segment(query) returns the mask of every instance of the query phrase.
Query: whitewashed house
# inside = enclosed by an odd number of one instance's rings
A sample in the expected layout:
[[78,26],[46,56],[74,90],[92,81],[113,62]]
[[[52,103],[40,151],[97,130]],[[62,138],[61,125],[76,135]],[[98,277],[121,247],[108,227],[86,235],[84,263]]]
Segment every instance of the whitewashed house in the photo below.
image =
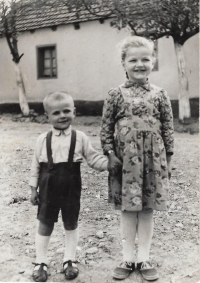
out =
[[[93,101],[92,105],[98,105],[98,115],[100,109],[109,89],[117,86],[125,81],[125,74],[120,61],[120,56],[116,45],[125,37],[130,33],[125,28],[120,31],[110,26],[111,19],[104,20],[91,15],[87,11],[83,11],[80,18],[77,18],[74,12],[69,12],[65,6],[59,6],[55,9],[51,8],[46,11],[39,11],[32,8],[27,9],[26,16],[18,17],[17,22],[17,28],[20,32],[18,39],[18,45],[19,53],[25,53],[20,62],[24,79],[27,95],[28,102],[33,105],[41,102],[47,93],[58,90],[64,90],[70,93],[73,97],[80,111],[81,107],[87,106],[89,101]],[[177,116],[177,112],[178,106],[177,102],[179,89],[177,65],[173,42],[172,38],[162,38],[158,40],[158,68],[150,76],[150,81],[163,87],[168,91],[172,104],[175,116]],[[16,85],[14,67],[9,49],[5,37],[0,37],[0,108],[5,103],[18,103],[18,93]],[[189,93],[191,104],[192,116],[198,115],[198,93],[199,89],[198,66],[198,34],[185,43],[185,52],[187,63],[187,69],[189,76]],[[91,109],[87,109],[89,114]]]

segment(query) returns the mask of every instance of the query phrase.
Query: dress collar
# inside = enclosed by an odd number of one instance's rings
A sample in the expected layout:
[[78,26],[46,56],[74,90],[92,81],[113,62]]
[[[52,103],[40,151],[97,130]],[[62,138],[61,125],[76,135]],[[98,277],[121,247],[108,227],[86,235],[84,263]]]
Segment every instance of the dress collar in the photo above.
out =
[[63,135],[63,134],[67,136],[68,135],[71,133],[71,124],[67,129],[63,130],[56,129],[53,127],[52,126],[52,131],[53,135],[58,136]]
[[133,82],[129,80],[128,80],[124,83],[124,87],[127,88],[135,86],[136,88],[140,88],[141,87],[147,90],[150,90],[150,84],[148,80],[147,78],[147,80],[144,84],[140,84]]

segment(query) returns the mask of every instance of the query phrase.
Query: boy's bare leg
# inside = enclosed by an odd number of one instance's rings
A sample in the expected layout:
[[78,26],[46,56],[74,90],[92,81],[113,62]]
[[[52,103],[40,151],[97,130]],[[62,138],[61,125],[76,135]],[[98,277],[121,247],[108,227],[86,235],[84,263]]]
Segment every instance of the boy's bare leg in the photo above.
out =
[[51,236],[54,226],[54,223],[45,223],[40,221],[39,224],[38,230],[38,234],[42,236]]

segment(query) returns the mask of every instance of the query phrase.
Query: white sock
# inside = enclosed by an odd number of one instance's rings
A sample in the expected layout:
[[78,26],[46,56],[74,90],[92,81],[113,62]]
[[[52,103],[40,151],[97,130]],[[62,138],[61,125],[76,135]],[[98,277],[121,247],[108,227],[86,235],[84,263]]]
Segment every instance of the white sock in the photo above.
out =
[[47,256],[48,248],[50,237],[51,236],[45,236],[39,235],[37,232],[36,235],[35,239],[36,253],[36,263],[43,263],[47,264]]
[[142,211],[138,212],[138,256],[137,261],[138,263],[142,262],[147,261],[149,260],[149,256],[151,244],[151,242],[153,234],[153,228],[154,224],[153,219],[153,210],[144,210],[146,211]]
[[78,227],[74,230],[65,230],[65,250],[63,262],[70,260],[73,261],[77,260],[76,259],[76,250],[78,242],[79,235],[79,231]]
[[121,212],[121,233],[123,249],[123,261],[132,262],[136,261],[135,260],[134,248],[135,246],[135,240],[137,228],[137,212]]

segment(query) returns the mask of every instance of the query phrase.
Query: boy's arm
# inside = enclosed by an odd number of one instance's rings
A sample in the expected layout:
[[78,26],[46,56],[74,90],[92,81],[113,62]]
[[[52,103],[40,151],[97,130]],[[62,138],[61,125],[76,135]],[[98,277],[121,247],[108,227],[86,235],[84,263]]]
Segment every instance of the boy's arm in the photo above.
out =
[[32,187],[36,188],[38,187],[38,183],[40,168],[38,153],[39,149],[38,151],[38,142],[36,142],[36,145],[33,157],[31,166],[30,175],[29,185]]
[[33,157],[31,166],[30,175],[29,185],[31,190],[31,202],[33,205],[37,205],[39,203],[38,192],[37,194],[38,182],[40,170],[39,158],[42,147],[42,143],[43,139],[41,136],[37,139],[36,143]]
[[29,184],[31,191],[31,199],[30,199],[32,204],[34,205],[38,205],[39,203],[39,199],[37,189],[38,185],[38,181],[40,168],[37,156],[37,148],[35,148],[35,150],[32,162],[31,169],[31,174]]
[[108,169],[108,159],[105,155],[101,154],[98,152],[93,148],[89,139],[84,133],[82,136],[83,154],[83,155],[86,160],[88,165],[92,168],[99,171],[104,171]]

